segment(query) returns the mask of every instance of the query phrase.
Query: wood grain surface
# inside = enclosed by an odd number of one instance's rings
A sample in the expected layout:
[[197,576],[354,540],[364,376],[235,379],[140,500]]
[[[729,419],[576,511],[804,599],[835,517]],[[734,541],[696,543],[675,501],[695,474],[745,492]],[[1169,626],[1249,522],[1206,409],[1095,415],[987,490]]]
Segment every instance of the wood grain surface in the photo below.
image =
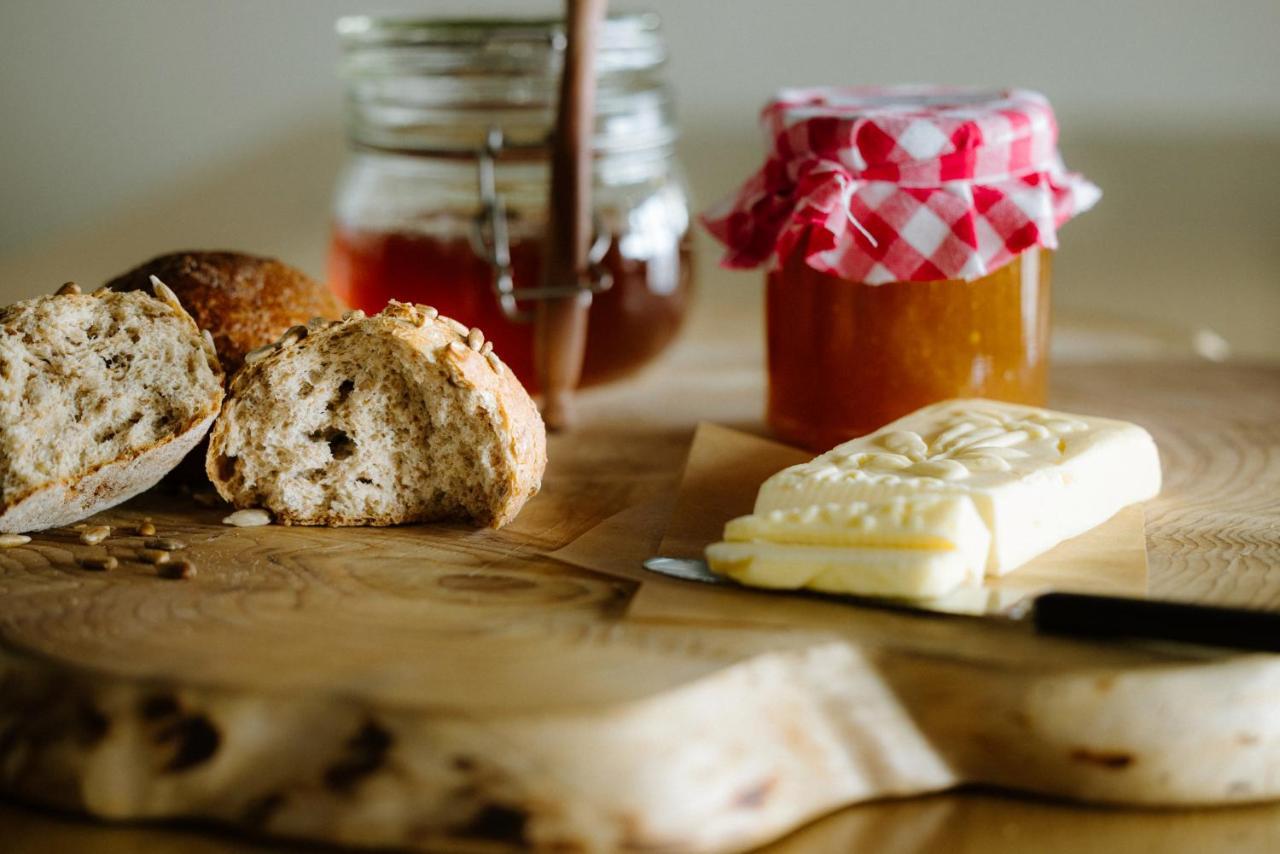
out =
[[[140,540],[122,534],[91,550],[69,529],[38,535],[29,546],[0,552],[0,780],[19,797],[111,818],[201,817],[264,834],[445,850],[527,844],[561,850],[735,850],[769,840],[850,802],[976,782],[1086,800],[1170,805],[1252,801],[1280,795],[1280,660],[1169,646],[1085,644],[1037,637],[1022,627],[903,615],[797,599],[793,626],[764,628],[751,616],[761,597],[642,577],[635,562],[656,547],[695,423],[707,419],[758,432],[762,382],[757,353],[703,322],[668,361],[635,381],[582,396],[580,429],[552,440],[546,488],[512,527],[496,533],[444,526],[372,530],[234,529],[218,524],[223,511],[154,493],[102,517],[122,527],[150,515],[161,534],[182,538],[200,574],[176,582],[131,559]],[[1167,490],[1147,508],[1150,585],[1162,596],[1280,606],[1280,368],[1148,364],[1065,367],[1055,372],[1055,406],[1138,421],[1155,433],[1165,461]],[[829,850],[879,842],[880,851],[1011,850],[1031,838],[1056,851],[1088,832],[1096,850],[1207,850],[1231,840],[1238,851],[1274,848],[1277,812],[1267,806],[1147,817],[985,795],[962,795],[852,808],[778,843],[781,851]],[[105,850],[219,850],[217,840],[136,828],[104,831],[13,806],[0,819],[27,848],[44,839],[101,840]],[[86,571],[74,559],[104,548],[122,561],[112,573]],[[680,616],[652,611],[654,596],[679,604]]]

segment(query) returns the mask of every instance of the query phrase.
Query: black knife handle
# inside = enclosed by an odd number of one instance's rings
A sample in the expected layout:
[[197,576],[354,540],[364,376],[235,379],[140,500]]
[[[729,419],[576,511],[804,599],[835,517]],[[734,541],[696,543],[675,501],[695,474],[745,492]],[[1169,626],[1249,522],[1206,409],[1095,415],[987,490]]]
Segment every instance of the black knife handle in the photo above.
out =
[[1123,637],[1170,640],[1222,647],[1275,652],[1280,652],[1280,612],[1182,603],[1166,601],[1069,593],[1048,593],[1034,598],[1031,617],[1037,630],[1049,634],[1094,638],[1112,638]]

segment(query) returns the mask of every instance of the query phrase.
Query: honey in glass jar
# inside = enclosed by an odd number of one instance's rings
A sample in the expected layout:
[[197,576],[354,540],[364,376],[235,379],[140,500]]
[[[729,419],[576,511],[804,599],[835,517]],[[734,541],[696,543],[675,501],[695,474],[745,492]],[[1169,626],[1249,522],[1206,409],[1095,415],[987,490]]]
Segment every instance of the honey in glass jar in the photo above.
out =
[[767,419],[782,439],[819,451],[877,428],[931,402],[957,397],[979,397],[1043,405],[1047,390],[1051,254],[1059,225],[1098,200],[1098,188],[1060,166],[1053,113],[1044,97],[1017,89],[998,92],[917,87],[882,89],[813,89],[784,91],[762,114],[774,146],[765,165],[729,202],[706,217],[708,228],[727,246],[727,267],[766,266]]

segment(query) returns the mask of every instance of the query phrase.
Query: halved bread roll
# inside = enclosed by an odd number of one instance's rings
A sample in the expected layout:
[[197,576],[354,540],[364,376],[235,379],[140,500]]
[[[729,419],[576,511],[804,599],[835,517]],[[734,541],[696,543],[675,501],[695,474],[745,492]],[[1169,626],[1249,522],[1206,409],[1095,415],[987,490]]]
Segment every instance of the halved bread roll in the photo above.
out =
[[155,296],[141,292],[121,293],[104,290],[86,295],[70,284],[54,295],[28,300],[0,310],[0,532],[31,531],[67,524],[119,503],[156,484],[206,433],[221,405],[223,375],[211,340],[201,332],[170,290],[154,279]]
[[546,460],[544,427],[532,399],[479,333],[426,307],[393,302],[376,317],[350,311],[341,321],[292,328],[277,344],[249,353],[210,436],[207,473],[222,497],[239,507],[263,507],[280,523],[307,525],[384,525],[462,518],[495,528],[509,522],[539,489]]

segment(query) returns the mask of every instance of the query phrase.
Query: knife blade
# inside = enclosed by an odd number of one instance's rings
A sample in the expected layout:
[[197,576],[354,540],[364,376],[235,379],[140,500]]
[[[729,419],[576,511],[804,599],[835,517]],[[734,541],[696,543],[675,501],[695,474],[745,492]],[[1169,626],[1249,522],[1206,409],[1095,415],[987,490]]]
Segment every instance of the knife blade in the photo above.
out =
[[929,599],[893,599],[747,587],[711,571],[705,560],[654,556],[643,561],[645,570],[682,580],[728,587],[765,595],[804,595],[871,607],[962,616],[1020,620],[1029,619],[1039,633],[1094,639],[1152,639],[1267,652],[1280,652],[1280,611],[1218,606],[1152,599],[1063,592],[1047,592],[1028,596],[1024,591],[1006,591],[982,587],[961,588],[945,596]]

